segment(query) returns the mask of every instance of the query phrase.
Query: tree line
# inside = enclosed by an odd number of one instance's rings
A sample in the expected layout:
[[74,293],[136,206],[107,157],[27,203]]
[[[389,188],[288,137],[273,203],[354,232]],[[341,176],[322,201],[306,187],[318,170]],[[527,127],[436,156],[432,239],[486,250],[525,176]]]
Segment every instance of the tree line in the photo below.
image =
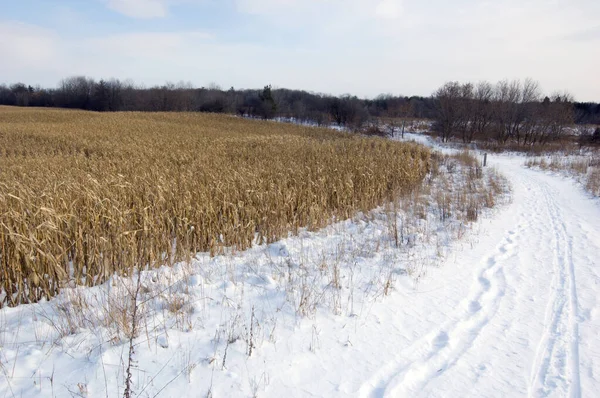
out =
[[456,137],[466,143],[474,141],[493,141],[503,144],[510,142],[520,145],[529,145],[544,144],[562,137],[573,124],[600,123],[600,104],[576,103],[568,92],[557,92],[551,95],[543,95],[538,83],[530,78],[523,81],[516,80],[510,81],[504,80],[494,84],[487,82],[471,83],[447,82],[435,92],[435,119],[434,129],[444,142]]
[[145,87],[132,82],[114,79],[96,80],[81,75],[62,79],[56,88],[51,89],[19,83],[0,86],[0,105],[72,108],[102,112],[123,111],[187,111],[225,113],[264,119],[279,118],[322,125],[335,124],[353,129],[373,128],[375,120],[391,120],[399,118],[422,118],[435,120],[435,130],[445,141],[455,137],[467,142],[475,140],[494,140],[501,143],[512,141],[525,145],[543,144],[560,136],[569,124],[600,124],[600,104],[575,102],[569,93],[557,93],[547,96],[542,95],[539,84],[532,80],[470,83],[447,82],[430,97],[381,95],[373,99],[363,99],[350,95],[336,96],[299,90],[275,89],[269,85],[257,90],[223,89],[213,83],[207,87],[195,88],[189,83],[167,83],[161,86]]
[[64,78],[56,88],[49,89],[18,83],[10,85],[0,85],[0,105],[72,108],[103,112],[110,111],[191,111],[235,114],[265,119],[284,118],[323,125],[332,123],[352,128],[361,128],[374,118],[391,117],[430,118],[434,117],[434,99],[427,97],[410,97],[387,95],[381,95],[373,99],[363,99],[350,95],[336,96],[299,90],[276,89],[268,85],[258,90],[237,90],[232,87],[226,91],[215,85],[195,89],[190,83],[168,83],[161,86],[145,87],[137,85],[130,81],[121,81],[116,79],[96,80],[81,76]]

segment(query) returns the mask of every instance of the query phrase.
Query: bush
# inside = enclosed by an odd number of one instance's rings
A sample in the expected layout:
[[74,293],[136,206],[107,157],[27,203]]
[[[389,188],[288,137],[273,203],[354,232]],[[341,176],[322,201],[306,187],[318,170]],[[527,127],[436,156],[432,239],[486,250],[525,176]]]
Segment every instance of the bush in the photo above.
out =
[[367,136],[371,136],[386,137],[390,136],[389,132],[387,132],[378,126],[374,125],[371,125],[361,130],[361,133]]

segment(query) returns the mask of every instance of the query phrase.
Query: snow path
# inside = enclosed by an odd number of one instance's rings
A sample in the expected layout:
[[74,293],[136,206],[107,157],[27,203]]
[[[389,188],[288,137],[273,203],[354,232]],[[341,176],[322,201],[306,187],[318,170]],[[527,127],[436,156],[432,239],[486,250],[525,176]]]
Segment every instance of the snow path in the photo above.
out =
[[[461,240],[451,243],[447,260],[437,254],[435,244],[422,251],[425,241],[406,253],[384,245],[390,226],[375,213],[374,219],[346,220],[319,231],[296,236],[230,256],[198,255],[189,268],[165,267],[147,274],[157,278],[157,288],[170,287],[148,305],[154,312],[136,343],[133,396],[155,397],[216,397],[366,397],[595,397],[600,387],[600,201],[590,199],[574,181],[523,167],[524,157],[491,155],[487,160],[511,181],[512,203],[485,214]],[[122,396],[127,345],[114,341],[106,329],[82,329],[56,337],[66,318],[51,318],[58,307],[70,308],[73,302],[68,296],[50,302],[0,310],[0,397]],[[297,317],[295,307],[302,292],[310,292],[315,283],[313,300],[320,299],[321,306],[312,316]],[[321,268],[334,272],[336,263],[345,295],[335,296],[336,289],[319,289]],[[178,319],[167,314],[167,296],[178,297],[191,297],[193,311],[181,311]],[[378,281],[382,273],[397,273],[391,295],[384,297],[370,281]],[[416,288],[406,269],[423,265],[427,272]],[[118,285],[107,285],[81,291],[92,298],[107,290],[118,292]],[[256,332],[254,353],[248,356],[245,337]],[[334,316],[326,304],[331,301],[340,310]],[[306,279],[287,283],[296,274]]]
[[[443,396],[496,396],[565,397],[594,396],[600,387],[598,376],[600,365],[598,329],[599,311],[596,295],[600,281],[600,208],[569,181],[522,168],[518,158],[502,157],[491,162],[510,178],[514,191],[513,204],[487,227],[489,232],[473,249],[459,254],[454,265],[447,263],[446,268],[468,267],[471,275],[446,292],[449,305],[443,321],[406,345],[398,345],[393,356],[381,363],[379,368],[360,387],[359,396],[366,397]],[[452,296],[457,293],[463,296],[457,305]],[[440,274],[434,277],[439,283]]]

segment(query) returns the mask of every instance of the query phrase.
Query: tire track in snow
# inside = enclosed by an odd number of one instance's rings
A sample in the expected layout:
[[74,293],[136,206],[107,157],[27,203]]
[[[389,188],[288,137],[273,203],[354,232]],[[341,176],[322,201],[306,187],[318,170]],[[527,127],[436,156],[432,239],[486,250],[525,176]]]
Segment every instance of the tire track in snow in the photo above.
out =
[[[466,287],[470,293],[455,307],[446,312],[448,321],[430,325],[427,334],[400,350],[370,378],[360,386],[359,397],[419,396],[431,393],[443,396],[460,391],[460,395],[498,396],[561,397],[578,397],[596,394],[600,385],[596,370],[600,357],[596,342],[597,334],[594,330],[598,317],[596,294],[600,281],[597,257],[599,230],[593,226],[598,213],[572,184],[542,173],[525,169],[510,159],[501,159],[499,163],[511,174],[518,188],[519,201],[515,202],[509,223],[498,223],[502,228],[494,235],[501,243],[472,267],[476,277]],[[485,364],[490,371],[480,375],[478,361]],[[514,234],[502,233],[513,227],[507,225],[515,225]],[[479,380],[479,376],[489,377],[489,381]]]
[[509,231],[493,254],[482,258],[483,268],[479,273],[474,286],[470,289],[475,292],[460,303],[461,311],[454,315],[454,320],[431,332],[401,352],[396,359],[386,365],[360,387],[359,393],[360,397],[410,396],[412,391],[419,391],[431,380],[453,366],[473,344],[480,332],[496,314],[506,290],[506,280],[503,270],[503,262],[514,256],[515,240],[518,236],[518,232]]
[[563,216],[547,185],[543,185],[543,190],[545,206],[552,226],[553,233],[554,247],[550,247],[554,252],[553,260],[554,272],[553,282],[550,288],[552,293],[546,311],[545,329],[536,351],[531,381],[528,394],[529,397],[544,397],[554,395],[576,397],[581,397],[579,362],[579,352],[577,313],[577,295],[575,281],[574,264],[572,256],[572,242],[569,238]]
[[[473,345],[481,332],[498,311],[502,299],[507,289],[503,267],[514,255],[515,241],[522,230],[533,228],[536,235],[549,238],[547,242],[542,242],[540,249],[553,253],[551,257],[554,274],[550,289],[550,295],[546,311],[544,332],[536,350],[527,394],[532,397],[545,396],[561,396],[581,397],[579,367],[579,354],[577,300],[573,255],[573,243],[568,234],[566,221],[557,201],[553,196],[548,184],[533,178],[527,178],[524,182],[532,193],[522,204],[523,212],[519,220],[517,231],[506,234],[494,254],[484,258],[472,294],[462,301],[459,307],[468,311],[455,311],[451,321],[432,331],[404,350],[393,360],[385,365],[371,378],[362,385],[359,391],[360,397],[381,397],[412,396],[421,391],[433,380],[455,365]],[[540,272],[548,272],[543,267]]]

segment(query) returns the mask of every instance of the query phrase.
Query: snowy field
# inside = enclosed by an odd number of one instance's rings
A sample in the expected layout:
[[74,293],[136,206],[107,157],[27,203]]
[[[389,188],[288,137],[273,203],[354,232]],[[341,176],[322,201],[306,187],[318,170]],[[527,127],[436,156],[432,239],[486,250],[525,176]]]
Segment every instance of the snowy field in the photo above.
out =
[[[66,290],[51,302],[0,309],[0,397],[122,397],[129,366],[134,397],[484,397],[594,397],[600,389],[600,310],[597,298],[600,284],[600,205],[572,181],[523,167],[524,157],[493,155],[487,161],[510,180],[511,200],[486,213],[467,230],[458,220],[442,220],[433,212],[418,219],[389,206],[332,225],[318,232],[305,232],[273,244],[213,258],[201,253],[190,263],[142,273],[140,280],[116,278],[101,287]],[[131,327],[125,320],[133,305],[139,309],[139,326],[129,355]],[[127,304],[137,289],[138,301]]]

